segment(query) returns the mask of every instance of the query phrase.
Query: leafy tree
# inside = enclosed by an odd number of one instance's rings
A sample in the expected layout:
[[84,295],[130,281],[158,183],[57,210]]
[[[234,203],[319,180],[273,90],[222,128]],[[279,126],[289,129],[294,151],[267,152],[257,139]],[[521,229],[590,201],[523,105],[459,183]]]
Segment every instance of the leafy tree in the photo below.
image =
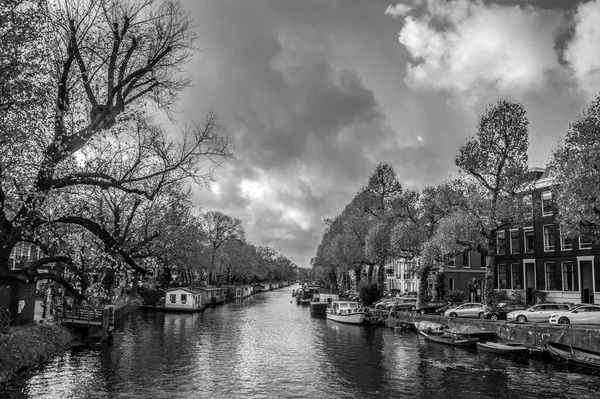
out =
[[216,273],[215,260],[217,257],[219,248],[225,243],[230,240],[245,240],[245,234],[241,220],[224,214],[219,211],[209,211],[202,216],[203,230],[206,232],[208,244],[208,248],[210,252],[210,264],[209,273]]
[[[23,0],[14,9],[0,8],[0,34],[15,40],[1,42],[2,54],[16,53],[15,65],[24,66],[0,90],[3,94],[23,87],[23,97],[2,95],[0,117],[3,122],[0,144],[0,277],[35,282],[37,268],[49,263],[74,261],[60,252],[52,253],[23,270],[14,271],[7,269],[10,252],[19,241],[27,241],[42,245],[44,232],[54,230],[50,225],[63,224],[80,226],[101,240],[108,251],[121,259],[127,267],[144,272],[120,242],[95,219],[81,215],[79,207],[71,214],[68,200],[91,194],[95,188],[117,190],[151,200],[167,185],[188,180],[203,185],[212,179],[211,172],[198,174],[204,161],[218,165],[218,160],[231,156],[227,139],[219,137],[215,115],[209,114],[203,124],[195,124],[184,130],[181,142],[172,141],[143,113],[152,103],[170,113],[179,93],[189,82],[180,72],[193,53],[194,32],[187,14],[178,2],[168,0],[158,3],[151,1],[120,1],[104,0],[40,2]],[[75,295],[81,296],[61,275],[50,273],[43,276],[63,284]],[[80,157],[104,146],[111,149],[112,158],[96,153],[82,162]],[[3,17],[16,12],[18,23],[11,25],[14,19]]]
[[[519,222],[519,215],[515,213],[515,209],[519,209],[523,196],[531,190],[527,185],[529,179],[527,150],[529,141],[528,136],[528,121],[525,110],[522,104],[505,100],[500,100],[485,111],[480,117],[476,133],[461,144],[455,157],[455,163],[462,174],[473,181],[474,185],[467,181],[462,188],[464,201],[461,205],[464,213],[473,216],[467,219],[456,217],[452,219],[456,227],[445,229],[463,249],[477,249],[487,256],[486,265],[485,292],[486,302],[490,302],[494,291],[496,267],[495,263],[496,243],[496,231]],[[470,231],[474,227],[480,232],[476,239],[469,239],[461,236],[464,231]]]
[[598,95],[587,109],[572,123],[562,142],[554,151],[549,167],[551,171],[551,176],[556,180],[553,189],[553,199],[557,207],[557,220],[561,225],[561,233],[573,237],[578,236],[587,237],[598,243],[600,242],[600,95]]

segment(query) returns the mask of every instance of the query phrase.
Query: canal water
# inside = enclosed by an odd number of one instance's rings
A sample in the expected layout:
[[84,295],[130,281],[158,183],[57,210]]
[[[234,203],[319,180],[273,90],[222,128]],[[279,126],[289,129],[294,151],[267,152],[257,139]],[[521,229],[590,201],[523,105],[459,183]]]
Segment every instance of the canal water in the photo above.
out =
[[0,389],[0,397],[17,398],[327,398],[536,398],[600,398],[600,377],[562,369],[549,362],[537,359],[514,359],[479,352],[475,349],[449,347],[426,341],[413,331],[400,332],[381,326],[365,326],[346,325],[311,316],[308,308],[297,305],[292,299],[292,286],[278,290],[262,293],[236,303],[231,303],[194,314],[168,313],[141,310],[129,317],[115,335],[111,345],[99,344],[75,347],[38,368],[23,375]]

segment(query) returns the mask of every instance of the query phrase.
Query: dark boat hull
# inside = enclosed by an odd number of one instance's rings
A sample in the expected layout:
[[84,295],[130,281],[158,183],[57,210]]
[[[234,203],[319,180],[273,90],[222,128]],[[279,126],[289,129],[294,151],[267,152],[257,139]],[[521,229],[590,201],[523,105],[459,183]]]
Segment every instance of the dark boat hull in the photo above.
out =
[[600,352],[593,351],[562,344],[547,342],[546,345],[547,351],[554,360],[571,366],[574,366],[592,370],[600,370]]
[[442,335],[434,334],[436,335],[429,334],[423,331],[419,331],[420,334],[424,336],[427,340],[443,344],[455,346],[461,346],[465,347],[470,346],[475,346],[479,339],[477,338],[454,338],[450,336]]
[[522,345],[514,345],[500,344],[492,342],[486,343],[477,342],[477,348],[482,351],[487,352],[503,355],[523,356],[528,354],[530,352],[530,348]]

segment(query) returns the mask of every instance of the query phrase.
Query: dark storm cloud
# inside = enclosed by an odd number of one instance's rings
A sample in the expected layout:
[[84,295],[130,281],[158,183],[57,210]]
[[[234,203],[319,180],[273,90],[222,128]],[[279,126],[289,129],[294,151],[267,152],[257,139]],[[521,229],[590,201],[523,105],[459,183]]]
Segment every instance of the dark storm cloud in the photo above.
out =
[[[218,170],[220,179],[211,191],[195,192],[195,202],[204,209],[218,209],[243,221],[250,242],[271,247],[304,267],[314,255],[324,228],[323,219],[341,212],[380,160],[392,163],[405,187],[419,188],[436,184],[457,174],[452,160],[460,142],[473,133],[478,115],[490,104],[504,97],[524,102],[529,114],[535,167],[540,165],[576,110],[583,104],[584,96],[573,88],[573,78],[563,65],[575,65],[579,81],[587,82],[591,73],[581,52],[565,51],[577,37],[580,48],[587,46],[585,30],[578,32],[574,25],[591,13],[577,14],[578,8],[561,2],[523,1],[484,3],[474,8],[475,15],[455,13],[464,3],[429,1],[437,15],[446,17],[453,32],[433,31],[426,16],[415,16],[410,22],[384,14],[390,1],[334,0],[203,0],[185,2],[198,26],[199,45],[203,50],[189,69],[195,86],[183,94],[184,117],[197,120],[210,108],[218,114],[226,133],[234,139],[236,158]],[[479,55],[487,39],[494,44],[482,59]],[[405,2],[424,5],[425,0]]]

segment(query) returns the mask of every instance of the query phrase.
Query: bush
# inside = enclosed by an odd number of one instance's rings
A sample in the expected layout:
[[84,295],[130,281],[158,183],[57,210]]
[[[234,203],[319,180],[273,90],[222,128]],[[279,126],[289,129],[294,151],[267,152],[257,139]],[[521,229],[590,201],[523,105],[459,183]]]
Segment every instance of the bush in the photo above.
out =
[[463,301],[465,297],[465,293],[463,291],[459,290],[453,290],[448,292],[444,298],[444,300],[446,300],[452,302],[461,302]]
[[376,284],[370,283],[361,283],[358,290],[360,299],[365,306],[369,306],[380,298],[382,294],[380,290]]

